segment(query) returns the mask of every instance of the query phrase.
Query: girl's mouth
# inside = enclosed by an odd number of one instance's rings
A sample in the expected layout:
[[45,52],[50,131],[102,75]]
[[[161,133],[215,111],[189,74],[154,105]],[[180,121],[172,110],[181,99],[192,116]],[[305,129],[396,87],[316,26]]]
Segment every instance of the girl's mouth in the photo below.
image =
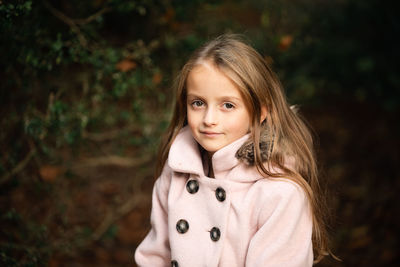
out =
[[220,135],[221,133],[209,131],[200,131],[200,133],[206,136],[210,137],[214,137]]

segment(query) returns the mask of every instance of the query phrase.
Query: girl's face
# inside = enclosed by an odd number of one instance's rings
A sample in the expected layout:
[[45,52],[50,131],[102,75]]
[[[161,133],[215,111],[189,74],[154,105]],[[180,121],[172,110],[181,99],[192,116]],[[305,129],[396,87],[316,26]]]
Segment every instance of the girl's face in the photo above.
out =
[[196,141],[207,151],[211,154],[242,137],[250,131],[250,115],[240,92],[236,85],[223,73],[209,63],[205,62],[193,68],[189,74],[187,80],[187,114],[188,124]]

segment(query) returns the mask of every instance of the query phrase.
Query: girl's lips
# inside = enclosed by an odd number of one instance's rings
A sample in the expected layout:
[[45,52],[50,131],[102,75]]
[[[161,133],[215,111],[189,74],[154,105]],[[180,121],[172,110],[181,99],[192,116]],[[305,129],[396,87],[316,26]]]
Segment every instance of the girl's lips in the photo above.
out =
[[211,137],[217,136],[221,134],[222,133],[214,132],[204,131],[200,131],[201,134]]

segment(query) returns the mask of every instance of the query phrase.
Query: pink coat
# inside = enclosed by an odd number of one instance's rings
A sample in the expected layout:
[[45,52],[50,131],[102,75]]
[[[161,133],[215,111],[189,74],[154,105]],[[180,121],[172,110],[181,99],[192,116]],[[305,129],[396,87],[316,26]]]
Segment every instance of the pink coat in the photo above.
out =
[[248,135],[219,150],[213,156],[214,179],[205,176],[204,169],[198,146],[192,136],[189,128],[185,127],[177,137],[171,147],[168,160],[161,175],[154,185],[152,203],[151,222],[152,228],[135,252],[135,259],[138,266],[154,267],[161,266],[199,267],[274,266],[284,267],[299,266],[312,266],[313,258],[311,235],[312,235],[312,223],[308,201],[303,191],[297,184],[285,179],[268,179],[261,176],[254,166],[248,166],[235,157],[235,153],[248,139]]

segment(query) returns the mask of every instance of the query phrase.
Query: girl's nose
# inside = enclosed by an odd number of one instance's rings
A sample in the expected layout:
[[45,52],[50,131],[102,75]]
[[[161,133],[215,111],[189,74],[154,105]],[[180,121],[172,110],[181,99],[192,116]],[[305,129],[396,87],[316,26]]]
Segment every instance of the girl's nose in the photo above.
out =
[[204,115],[203,121],[205,125],[213,125],[217,124],[217,111],[212,108],[207,108]]

